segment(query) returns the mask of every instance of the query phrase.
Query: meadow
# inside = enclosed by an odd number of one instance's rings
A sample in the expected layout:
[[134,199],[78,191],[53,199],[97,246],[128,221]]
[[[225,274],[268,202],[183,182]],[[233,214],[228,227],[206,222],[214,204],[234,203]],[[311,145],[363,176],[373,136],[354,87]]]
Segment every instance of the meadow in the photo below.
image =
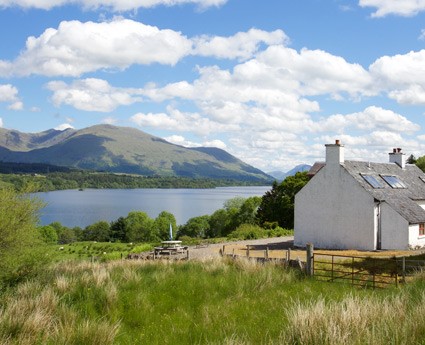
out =
[[177,262],[114,260],[104,262],[78,261],[57,262],[29,281],[23,282],[1,294],[0,344],[231,344],[423,344],[425,340],[425,279],[420,273],[414,281],[401,287],[379,290],[361,289],[339,284],[332,284],[305,277],[301,272],[270,263],[265,265],[246,260],[230,260],[218,258],[213,260]]

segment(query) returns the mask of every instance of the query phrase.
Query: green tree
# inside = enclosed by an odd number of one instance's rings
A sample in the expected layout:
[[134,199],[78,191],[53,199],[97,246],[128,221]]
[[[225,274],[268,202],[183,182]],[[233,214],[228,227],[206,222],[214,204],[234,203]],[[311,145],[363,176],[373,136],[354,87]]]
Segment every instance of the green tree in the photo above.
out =
[[58,243],[58,236],[56,231],[52,226],[46,225],[47,226],[42,226],[38,228],[42,241],[48,244],[54,244]]
[[154,224],[154,220],[149,217],[146,212],[135,211],[131,211],[125,219],[127,232],[127,240],[130,242],[153,242],[159,240],[159,233],[155,229]]
[[417,159],[415,164],[424,172],[425,172],[425,156],[422,156]]
[[202,216],[200,216],[189,219],[186,224],[181,227],[180,227],[178,235],[181,236],[189,236],[195,238],[205,238],[209,230],[209,220],[210,216],[206,215]]
[[412,153],[407,159],[406,162],[408,164],[416,164],[417,159],[415,157]]
[[104,242],[108,242],[110,239],[110,226],[108,222],[104,221],[99,221],[95,223],[90,225],[85,228],[84,233],[85,240],[94,241]]
[[238,223],[238,227],[239,226],[243,224],[255,224],[258,222],[257,215],[257,211],[260,205],[261,205],[262,199],[263,198],[255,196],[245,199],[239,210],[237,218]]
[[20,194],[9,188],[0,189],[0,279],[2,283],[12,283],[20,280],[32,273],[46,261],[46,257],[43,252],[43,246],[37,227],[39,210],[44,206],[41,201],[26,194]]
[[216,211],[210,216],[209,223],[209,228],[206,232],[206,237],[212,238],[225,236],[226,232],[227,234],[227,229],[230,228],[228,214],[226,210],[222,208]]
[[169,240],[170,224],[171,224],[173,232],[173,238],[175,237],[176,233],[177,225],[175,217],[173,214],[165,211],[162,211],[157,217],[154,222],[154,226],[158,232],[159,236],[159,238],[163,240]]
[[309,179],[306,172],[299,172],[292,176],[288,176],[280,185],[275,181],[270,191],[266,192],[262,199],[261,203],[258,209],[257,214],[260,224],[267,222],[277,222],[281,228],[293,229],[294,225],[294,201],[296,193],[307,183]]
[[124,217],[120,217],[115,221],[111,222],[110,229],[110,238],[112,241],[119,242],[126,242],[127,240],[127,231],[126,222]]

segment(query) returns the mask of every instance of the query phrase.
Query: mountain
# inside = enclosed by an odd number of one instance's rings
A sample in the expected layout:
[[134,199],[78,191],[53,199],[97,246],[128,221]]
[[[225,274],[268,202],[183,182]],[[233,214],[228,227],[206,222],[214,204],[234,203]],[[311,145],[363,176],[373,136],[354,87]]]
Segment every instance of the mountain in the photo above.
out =
[[187,177],[226,178],[247,181],[261,181],[268,182],[272,180],[271,176],[245,163],[221,149],[208,147],[188,148],[170,143],[163,139],[148,134],[134,128],[105,125],[99,125],[79,130],[69,129],[63,131],[55,130],[50,130],[39,133],[22,133],[15,130],[0,129],[0,161],[26,163],[41,163],[74,168],[121,173],[131,173],[152,176],[174,176]]
[[305,164],[302,164],[298,165],[292,169],[286,172],[276,171],[270,172],[267,174],[273,177],[277,180],[279,181],[283,181],[287,176],[292,176],[296,174],[298,172],[308,171],[311,167],[310,165]]

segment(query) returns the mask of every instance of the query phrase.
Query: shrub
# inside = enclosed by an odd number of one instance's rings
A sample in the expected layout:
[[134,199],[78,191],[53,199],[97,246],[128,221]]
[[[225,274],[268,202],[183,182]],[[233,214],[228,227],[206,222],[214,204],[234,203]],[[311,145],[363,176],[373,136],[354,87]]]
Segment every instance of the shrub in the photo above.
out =
[[242,224],[235,230],[228,235],[229,240],[230,239],[237,240],[245,240],[262,238],[267,237],[268,233],[264,229],[257,225],[249,224]]

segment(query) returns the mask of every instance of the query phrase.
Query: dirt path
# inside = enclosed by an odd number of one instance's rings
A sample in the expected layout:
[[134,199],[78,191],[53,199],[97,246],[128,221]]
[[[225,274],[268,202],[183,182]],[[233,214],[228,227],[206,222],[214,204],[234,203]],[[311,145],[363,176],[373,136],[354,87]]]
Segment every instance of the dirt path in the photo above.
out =
[[254,240],[236,241],[232,241],[216,244],[210,244],[205,247],[199,247],[194,246],[189,248],[190,250],[190,257],[193,259],[207,259],[217,257],[220,255],[219,252],[225,245],[225,252],[231,253],[234,249],[242,254],[245,251],[246,245],[250,245],[253,251],[264,251],[267,247],[271,250],[275,250],[292,248],[293,244],[293,235],[288,237],[280,237],[261,239]]

